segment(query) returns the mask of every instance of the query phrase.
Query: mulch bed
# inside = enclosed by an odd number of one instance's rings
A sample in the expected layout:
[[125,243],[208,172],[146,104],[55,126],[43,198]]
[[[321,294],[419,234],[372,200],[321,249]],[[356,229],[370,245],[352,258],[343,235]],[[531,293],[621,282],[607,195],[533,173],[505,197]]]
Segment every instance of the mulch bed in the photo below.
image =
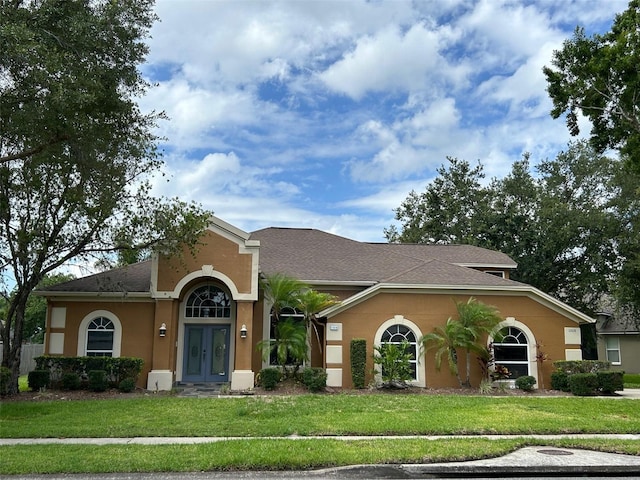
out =
[[[93,392],[85,390],[69,391],[49,389],[42,392],[21,392],[15,396],[2,397],[2,402],[13,401],[54,401],[123,399],[158,396],[176,396],[176,392],[154,392],[142,389],[138,389],[129,393],[123,393],[116,389],[111,389],[104,392]],[[442,388],[438,389],[409,387],[404,389],[379,389],[374,387],[362,389],[345,389],[328,387],[318,395],[344,394],[361,395],[383,395],[387,394],[400,395],[480,395],[479,390],[475,388]],[[280,383],[275,390],[266,390],[260,387],[247,392],[236,392],[229,394],[235,396],[279,396],[309,394],[305,386],[298,382],[290,379]],[[508,389],[504,390],[494,389],[488,396],[522,397],[531,396],[571,396],[571,393],[553,390],[535,390],[529,393],[518,389]],[[210,396],[217,396],[220,394],[212,391]]]

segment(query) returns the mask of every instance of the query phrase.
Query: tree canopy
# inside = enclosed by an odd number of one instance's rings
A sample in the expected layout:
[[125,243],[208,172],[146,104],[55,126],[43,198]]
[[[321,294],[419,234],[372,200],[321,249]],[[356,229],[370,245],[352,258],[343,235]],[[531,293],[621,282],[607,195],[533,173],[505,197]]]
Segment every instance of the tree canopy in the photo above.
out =
[[27,301],[31,292],[47,274],[72,261],[89,262],[121,250],[152,248],[161,253],[179,252],[184,244],[195,245],[210,215],[198,206],[173,199],[156,198],[151,195],[151,181],[162,165],[157,146],[160,139],[153,132],[161,113],[140,111],[135,99],[149,88],[138,69],[148,51],[144,41],[155,18],[151,0],[128,2],[94,1],[90,2],[30,1],[0,2],[0,163],[0,259],[2,293],[8,302],[6,318],[0,332],[5,347],[2,362],[13,371],[12,392],[17,391],[17,377]]
[[572,135],[579,135],[578,112],[590,119],[593,126],[590,134],[593,146],[601,153],[608,148],[619,149],[628,155],[628,161],[640,172],[640,0],[630,0],[627,10],[617,15],[610,31],[602,35],[586,36],[583,28],[577,27],[572,38],[564,42],[562,49],[553,53],[552,67],[543,68],[548,84],[548,92],[555,104],[551,114],[555,119],[566,113],[566,123]]
[[603,295],[614,295],[621,306],[640,308],[636,282],[640,273],[639,242],[640,201],[635,190],[640,182],[640,174],[628,173],[623,162],[599,155],[585,140],[571,144],[553,160],[543,160],[533,169],[528,155],[513,163],[511,171],[506,177],[482,184],[482,165],[472,169],[465,160],[449,159],[449,165],[438,170],[438,177],[427,186],[424,193],[412,192],[396,211],[396,219],[401,222],[401,232],[392,227],[384,231],[389,241],[411,243],[451,243],[472,244],[501,251],[511,256],[519,265],[510,278],[530,284],[590,314],[597,312]]

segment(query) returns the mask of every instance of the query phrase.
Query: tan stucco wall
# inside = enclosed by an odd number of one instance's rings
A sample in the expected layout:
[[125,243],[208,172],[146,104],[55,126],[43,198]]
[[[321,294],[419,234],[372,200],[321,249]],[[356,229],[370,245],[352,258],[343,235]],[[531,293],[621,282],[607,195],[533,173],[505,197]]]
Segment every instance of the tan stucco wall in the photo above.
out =
[[186,248],[181,259],[169,259],[161,256],[158,260],[158,291],[173,291],[179,281],[189,273],[200,270],[203,265],[212,265],[215,270],[222,272],[232,280],[240,293],[249,293],[251,289],[252,269],[252,255],[239,253],[239,248],[237,244],[211,231],[207,230],[200,241],[204,244],[199,246],[195,258]]
[[[367,342],[368,359],[367,372],[371,372],[373,368],[372,354],[376,330],[386,321],[400,315],[416,324],[423,334],[429,333],[437,326],[444,325],[448,317],[456,318],[457,313],[453,299],[467,302],[469,296],[427,293],[415,294],[391,293],[381,293],[329,319],[330,322],[343,323],[343,387],[352,387],[348,350],[352,338],[365,338]],[[474,295],[478,300],[497,307],[503,318],[512,317],[528,326],[541,348],[548,356],[548,360],[542,363],[543,382],[545,387],[549,386],[553,360],[565,360],[565,348],[580,348],[579,345],[564,345],[564,327],[577,327],[577,324],[548,308],[524,296],[514,297],[510,296]],[[426,365],[426,385],[432,388],[457,387],[457,381],[449,372],[445,363],[439,373],[435,368],[434,352],[430,350],[424,358]],[[477,386],[480,381],[480,369],[474,356],[471,362],[472,368],[472,385]],[[460,351],[459,366],[462,375],[465,370],[465,355]]]
[[[120,301],[109,302],[105,301],[79,301],[75,302],[65,301],[53,301],[48,304],[49,315],[53,307],[66,307],[65,329],[50,329],[50,319],[47,320],[47,335],[54,333],[64,333],[64,345],[63,356],[77,356],[77,348],[80,323],[88,315],[99,310],[105,310],[115,315],[120,321],[122,328],[121,357],[135,357],[144,359],[144,366],[138,382],[139,386],[145,386],[148,372],[152,366],[153,324],[155,307],[153,302],[142,302]],[[45,353],[49,355],[49,347],[47,343]]]

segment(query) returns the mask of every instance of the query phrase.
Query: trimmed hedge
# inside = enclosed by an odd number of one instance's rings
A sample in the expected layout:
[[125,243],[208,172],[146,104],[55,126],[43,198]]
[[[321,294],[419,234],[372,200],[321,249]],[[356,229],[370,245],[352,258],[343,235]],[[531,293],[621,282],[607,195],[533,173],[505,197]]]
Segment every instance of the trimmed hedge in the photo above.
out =
[[518,377],[515,381],[515,385],[518,389],[529,392],[533,390],[536,380],[533,376],[525,375],[527,376],[522,376]]
[[575,373],[577,374],[570,375],[568,379],[571,393],[577,396],[591,396],[596,394],[598,387],[597,375],[594,373]]
[[302,372],[302,381],[305,386],[312,392],[318,392],[324,390],[326,386],[327,374],[324,369],[316,367],[307,367]]
[[561,370],[557,370],[551,373],[551,387],[553,390],[557,390],[565,392],[570,392],[569,381],[568,382],[569,375],[565,371]]
[[62,377],[61,383],[64,390],[78,390],[81,388],[82,384],[80,376],[74,372],[66,372]]
[[266,390],[274,390],[280,381],[282,376],[281,371],[277,368],[273,367],[269,367],[261,370],[259,374],[259,382],[262,387]]
[[119,391],[125,393],[129,393],[134,391],[135,389],[135,381],[131,378],[126,378],[120,382],[118,386]]
[[96,370],[102,370],[106,372],[106,377],[107,385],[116,388],[124,380],[129,378],[136,382],[142,370],[144,362],[142,359],[133,357],[69,357],[49,356],[45,355],[36,358],[36,370],[48,370],[50,373],[50,378],[52,386],[61,387],[64,376],[69,373],[74,373],[81,379],[87,379],[89,371]]
[[362,389],[365,387],[366,363],[366,339],[355,338],[351,340],[350,347],[350,352],[351,374],[354,388],[358,389]]
[[622,371],[600,371],[596,372],[598,388],[601,393],[608,394],[612,394],[616,391],[620,391],[624,390],[624,384],[623,380],[624,372]]
[[569,375],[580,373],[595,373],[604,370],[609,370],[612,363],[608,361],[590,360],[562,360],[553,362],[553,366]]
[[47,370],[35,370],[28,373],[28,384],[29,388],[33,391],[38,391],[44,388],[47,388],[50,384],[50,372]]
[[88,386],[89,390],[96,392],[101,392],[106,391],[108,387],[107,374],[106,370],[92,370],[88,372]]

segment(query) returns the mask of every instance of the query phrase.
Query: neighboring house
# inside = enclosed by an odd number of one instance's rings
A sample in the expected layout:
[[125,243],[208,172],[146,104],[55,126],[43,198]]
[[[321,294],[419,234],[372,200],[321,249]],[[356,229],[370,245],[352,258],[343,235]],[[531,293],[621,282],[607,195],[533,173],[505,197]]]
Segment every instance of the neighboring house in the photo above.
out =
[[[436,371],[432,350],[422,355],[416,340],[456,315],[455,301],[466,301],[471,297],[497,307],[504,319],[500,327],[508,335],[503,338],[498,361],[517,375],[544,376],[544,385],[549,385],[552,360],[582,359],[580,325],[594,323],[593,319],[530,286],[508,279],[516,264],[502,253],[467,245],[419,245],[362,243],[313,229],[267,228],[250,234],[214,217],[194,258],[186,251],[182,258],[162,257],[53,286],[39,292],[47,298],[46,353],[52,355],[103,355],[141,357],[145,363],[140,385],[152,390],[169,390],[179,383],[230,383],[232,391],[253,388],[256,374],[267,365],[255,345],[271,335],[270,305],[265,305],[259,286],[259,276],[282,273],[306,282],[316,290],[337,296],[341,302],[319,314],[322,326],[312,348],[311,365],[327,368],[329,386],[351,388],[350,343],[353,338],[365,338],[369,355],[368,373],[373,371],[373,345],[407,340],[414,350],[414,385],[437,388],[458,386],[446,368]],[[472,384],[480,384],[480,367],[473,358]],[[536,359],[541,348],[550,360],[539,364]],[[464,352],[459,352],[461,369],[465,361]]]
[[598,337],[598,359],[611,362],[611,370],[622,370],[628,373],[640,373],[640,328],[637,323],[630,319],[623,319],[607,313],[599,313],[596,326]]

